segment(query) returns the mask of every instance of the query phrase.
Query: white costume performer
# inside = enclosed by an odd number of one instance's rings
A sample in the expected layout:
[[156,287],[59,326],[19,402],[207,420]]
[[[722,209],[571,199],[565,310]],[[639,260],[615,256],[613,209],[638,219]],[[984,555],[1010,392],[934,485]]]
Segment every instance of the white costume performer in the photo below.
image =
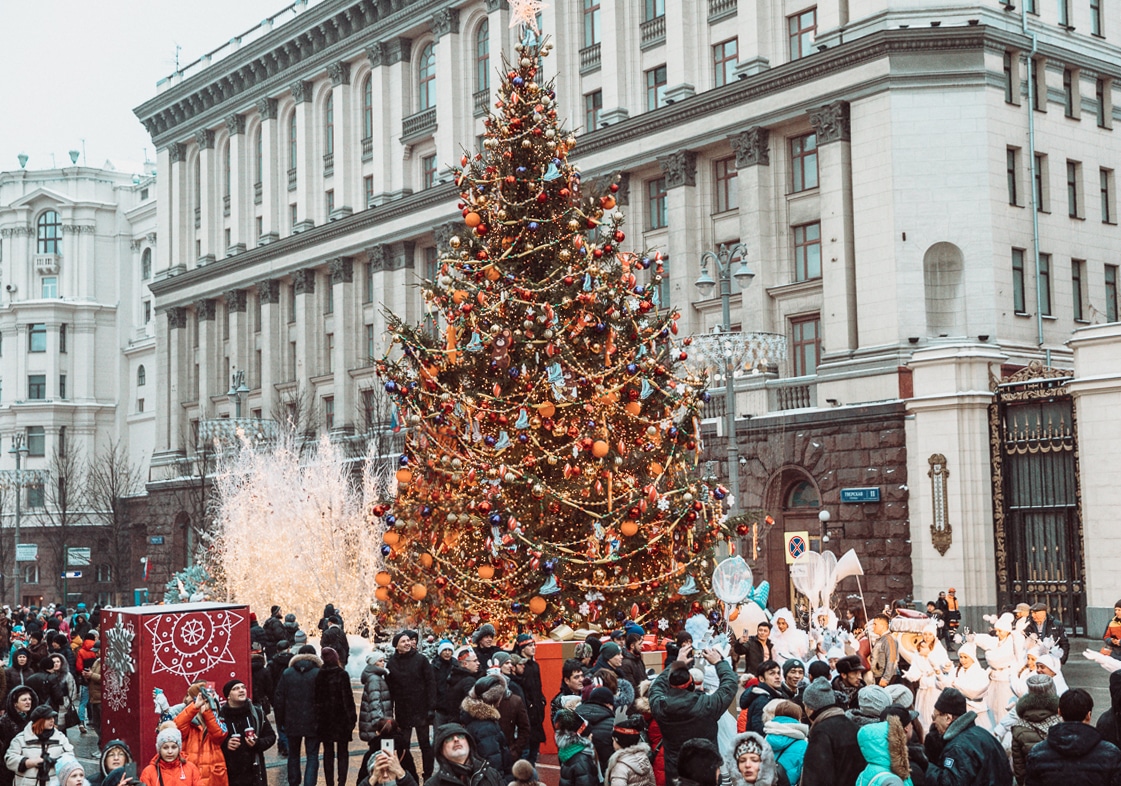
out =
[[1013,619],[1011,614],[1006,613],[996,620],[994,627],[997,632],[995,636],[980,634],[975,637],[973,643],[978,647],[984,649],[989,670],[990,685],[986,699],[994,723],[999,722],[1007,712],[1013,697],[1011,682],[1014,668],[1018,665],[1016,640],[1013,632]]
[[1049,670],[1041,673],[1048,673],[1054,682],[1057,695],[1061,696],[1068,690],[1068,686],[1062,674],[1062,667],[1060,658],[1050,653],[1038,656],[1037,665]]
[[909,669],[902,674],[904,678],[916,684],[917,688],[914,699],[914,708],[918,712],[923,730],[930,728],[935,703],[941,692],[939,681],[942,671],[934,666],[929,656],[916,651],[911,656],[911,664]]
[[799,660],[805,663],[810,650],[810,643],[807,634],[796,626],[794,616],[788,608],[783,607],[775,612],[772,619],[773,625],[771,636],[777,661],[781,663],[792,658]]
[[836,649],[844,651],[846,642],[851,638],[848,632],[839,628],[835,613],[829,607],[821,607],[814,611],[812,616],[810,637],[817,653],[820,658],[827,658],[830,651]]
[[976,658],[976,645],[967,641],[958,651],[959,665],[942,682],[942,687],[955,687],[966,697],[968,709],[978,714],[977,725],[990,731],[993,725],[989,718],[985,698],[990,686],[988,671],[978,664]]

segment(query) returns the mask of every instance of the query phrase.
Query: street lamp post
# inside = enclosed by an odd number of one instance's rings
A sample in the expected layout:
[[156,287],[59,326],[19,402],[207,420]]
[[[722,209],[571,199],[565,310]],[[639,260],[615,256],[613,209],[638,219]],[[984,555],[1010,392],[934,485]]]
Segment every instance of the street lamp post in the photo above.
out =
[[[723,243],[717,252],[705,251],[701,256],[701,272],[695,284],[702,297],[708,297],[719,282],[722,312],[722,354],[725,388],[725,431],[728,441],[728,479],[731,502],[728,512],[729,519],[740,506],[739,485],[739,454],[735,428],[736,406],[734,376],[736,353],[730,338],[732,332],[731,311],[731,282],[734,277],[742,290],[750,284],[754,274],[746,265],[747,248],[741,243],[736,243],[730,249]],[[710,261],[716,269],[718,281],[713,279],[709,273]],[[740,262],[736,270],[732,272],[732,262],[738,255]]]
[[241,420],[243,403],[248,396],[250,391],[245,382],[245,374],[244,370],[238,370],[232,375],[231,382],[231,386],[227,394],[231,402],[235,407],[235,417]]
[[29,450],[25,443],[25,436],[23,432],[16,432],[12,439],[12,446],[9,452],[15,457],[16,471],[15,529],[14,538],[14,573],[15,601],[17,608],[21,603],[21,574],[18,558],[20,541],[21,519],[21,500],[22,492],[21,469],[21,459],[29,454]]

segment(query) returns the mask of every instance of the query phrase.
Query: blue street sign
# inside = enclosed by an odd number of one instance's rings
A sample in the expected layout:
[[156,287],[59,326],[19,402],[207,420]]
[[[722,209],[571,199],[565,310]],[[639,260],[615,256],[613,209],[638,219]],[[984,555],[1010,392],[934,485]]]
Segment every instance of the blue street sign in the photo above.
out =
[[61,576],[61,578],[66,578],[70,579],[75,578],[82,578],[82,571],[65,571]]
[[149,536],[149,543],[152,545],[164,545],[164,536]]
[[840,497],[842,503],[870,503],[881,502],[880,487],[862,487],[860,488],[841,488]]

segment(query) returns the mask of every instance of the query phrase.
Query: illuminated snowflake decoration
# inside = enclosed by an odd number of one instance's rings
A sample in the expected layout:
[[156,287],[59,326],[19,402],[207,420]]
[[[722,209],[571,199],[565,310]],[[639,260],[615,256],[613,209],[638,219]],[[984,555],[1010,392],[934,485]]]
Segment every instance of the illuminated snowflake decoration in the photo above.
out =
[[115,625],[106,632],[106,649],[104,658],[103,691],[103,702],[114,711],[121,711],[128,705],[129,675],[136,672],[136,665],[131,653],[135,632],[131,623],[127,626],[123,623],[123,618],[119,616]]
[[189,684],[218,665],[223,663],[234,664],[235,660],[231,651],[232,631],[236,624],[242,621],[242,616],[230,610],[220,610],[183,615],[164,614],[145,620],[145,626],[153,639],[153,674],[165,672],[182,677]]
[[666,618],[661,618],[658,622],[658,626],[660,630],[664,631],[669,628],[669,622]]

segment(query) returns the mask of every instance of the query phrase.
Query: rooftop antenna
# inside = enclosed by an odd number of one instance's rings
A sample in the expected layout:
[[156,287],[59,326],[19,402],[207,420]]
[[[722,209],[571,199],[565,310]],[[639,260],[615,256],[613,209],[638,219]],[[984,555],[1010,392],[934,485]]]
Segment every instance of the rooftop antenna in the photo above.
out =
[[86,156],[86,141],[83,137],[81,140],[82,144],[82,157],[83,165],[88,164],[88,160]]
[[178,73],[180,72],[180,52],[182,47],[176,43],[175,46],[175,53],[174,57],[175,61],[175,72]]

